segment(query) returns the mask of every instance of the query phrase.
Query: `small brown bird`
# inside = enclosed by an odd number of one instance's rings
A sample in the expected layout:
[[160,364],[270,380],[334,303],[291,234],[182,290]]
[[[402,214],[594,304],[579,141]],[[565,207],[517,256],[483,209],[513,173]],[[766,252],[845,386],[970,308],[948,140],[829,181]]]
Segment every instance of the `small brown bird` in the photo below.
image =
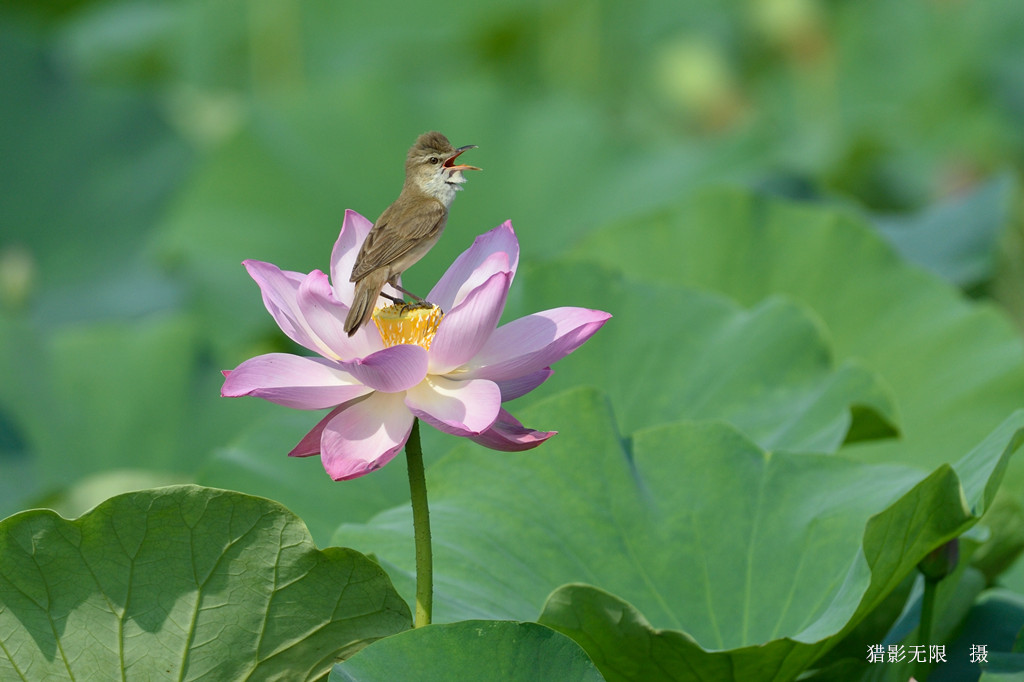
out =
[[[425,300],[398,285],[400,275],[424,256],[438,240],[446,224],[450,205],[465,179],[461,171],[481,169],[468,165],[455,165],[455,159],[476,144],[455,148],[443,134],[433,131],[421,135],[408,152],[405,167],[405,181],[399,197],[378,218],[361,247],[349,281],[355,282],[355,294],[344,327],[349,336],[370,320],[378,297],[386,282],[420,302]],[[383,294],[399,304],[402,300]]]

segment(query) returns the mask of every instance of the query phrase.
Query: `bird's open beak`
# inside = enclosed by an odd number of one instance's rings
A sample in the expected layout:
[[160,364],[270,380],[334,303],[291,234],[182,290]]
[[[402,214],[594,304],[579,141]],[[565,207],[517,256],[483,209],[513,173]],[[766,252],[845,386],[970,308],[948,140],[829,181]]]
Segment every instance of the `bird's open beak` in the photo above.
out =
[[457,158],[464,152],[473,148],[477,148],[477,145],[466,145],[456,149],[454,154],[443,163],[444,168],[454,171],[477,170],[482,170],[479,168],[474,166],[454,163]]

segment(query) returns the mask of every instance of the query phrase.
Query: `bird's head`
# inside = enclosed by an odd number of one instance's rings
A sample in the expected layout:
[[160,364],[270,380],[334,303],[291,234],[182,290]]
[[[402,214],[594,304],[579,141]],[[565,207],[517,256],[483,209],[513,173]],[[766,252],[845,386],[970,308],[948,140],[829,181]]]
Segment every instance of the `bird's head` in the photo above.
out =
[[473,144],[455,148],[444,135],[435,131],[422,134],[410,149],[406,161],[406,184],[413,184],[421,191],[442,201],[446,206],[450,205],[455,193],[466,180],[463,170],[481,170],[474,166],[456,163],[456,159],[465,151],[477,147]]

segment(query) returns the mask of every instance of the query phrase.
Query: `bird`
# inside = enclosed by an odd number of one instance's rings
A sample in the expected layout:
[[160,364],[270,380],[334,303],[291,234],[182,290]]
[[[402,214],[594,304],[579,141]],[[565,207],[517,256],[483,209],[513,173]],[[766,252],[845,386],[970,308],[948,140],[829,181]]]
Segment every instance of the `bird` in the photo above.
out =
[[423,304],[425,300],[400,286],[400,275],[424,256],[439,239],[447,221],[450,207],[458,190],[466,180],[463,170],[482,170],[472,165],[456,164],[456,159],[464,152],[477,146],[469,145],[455,148],[442,133],[433,131],[420,135],[408,152],[405,163],[405,181],[399,196],[377,219],[360,248],[350,278],[355,284],[353,300],[344,324],[344,330],[350,337],[371,319],[377,299],[382,295],[402,305],[406,302],[381,291],[388,282],[396,289]]

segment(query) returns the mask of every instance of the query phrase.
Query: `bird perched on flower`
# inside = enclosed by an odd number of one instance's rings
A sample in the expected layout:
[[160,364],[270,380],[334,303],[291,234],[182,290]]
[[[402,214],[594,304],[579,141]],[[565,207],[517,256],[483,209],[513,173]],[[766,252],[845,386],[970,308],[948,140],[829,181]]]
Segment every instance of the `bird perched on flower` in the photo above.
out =
[[479,236],[452,264],[428,294],[434,305],[411,308],[399,305],[383,307],[373,312],[377,329],[364,329],[351,337],[338,332],[357,288],[347,279],[358,248],[372,228],[369,220],[348,210],[331,256],[329,276],[317,269],[307,275],[283,270],[269,263],[249,260],[243,264],[261,289],[265,306],[287,336],[320,357],[273,353],[252,357],[225,374],[222,397],[256,396],[291,408],[310,410],[331,409],[289,454],[298,457],[319,455],[326,471],[335,481],[356,478],[383,467],[405,446],[416,418],[450,435],[465,437],[496,451],[520,451],[539,446],[555,433],[526,428],[502,404],[531,392],[552,376],[551,365],[578,349],[611,318],[607,312],[575,307],[557,307],[499,324],[519,262],[519,242],[509,221]]
[[[409,150],[405,165],[405,181],[399,197],[379,217],[362,245],[353,268],[350,281],[355,283],[355,295],[343,329],[350,336],[370,320],[385,283],[421,302],[425,300],[401,287],[399,281],[400,275],[424,256],[438,240],[446,224],[450,206],[465,179],[461,171],[481,169],[469,165],[455,164],[456,160],[463,152],[477,146],[471,145],[455,148],[443,134],[433,131],[422,134]],[[384,296],[400,304],[405,302],[385,293]]]

